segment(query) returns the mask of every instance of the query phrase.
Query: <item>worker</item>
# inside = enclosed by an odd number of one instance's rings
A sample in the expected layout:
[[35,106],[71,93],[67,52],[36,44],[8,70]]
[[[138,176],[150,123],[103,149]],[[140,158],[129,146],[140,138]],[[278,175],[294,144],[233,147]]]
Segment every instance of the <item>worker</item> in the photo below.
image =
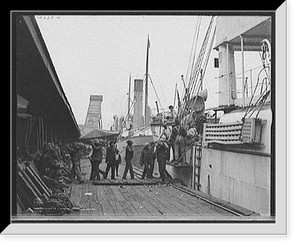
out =
[[157,144],[156,149],[156,155],[159,169],[160,179],[161,177],[162,181],[165,181],[166,176],[169,177],[171,177],[169,173],[167,172],[166,167],[167,153],[168,147],[167,142],[163,141],[159,141]]
[[73,166],[72,169],[72,179],[76,179],[76,176],[79,181],[79,183],[84,183],[83,175],[82,175],[80,167],[80,147],[78,143],[76,142],[74,143],[68,144],[68,146],[67,146],[70,152],[70,154]]
[[171,105],[167,108],[169,108],[171,117],[173,119],[175,119],[176,113],[174,109],[174,107],[175,106]]
[[190,121],[188,125],[188,129],[187,134],[184,141],[185,143],[185,149],[182,156],[183,160],[183,164],[190,164],[192,160],[191,158],[192,152],[192,146],[195,140],[196,140],[197,134],[196,124],[194,121]]
[[178,150],[177,144],[175,144],[176,139],[178,134],[178,128],[176,122],[172,124],[172,127],[171,134],[168,140],[170,147],[170,155],[172,150],[172,158],[171,162],[176,160],[178,157],[178,151],[175,151],[176,148]]
[[178,162],[182,162],[184,154],[185,154],[186,148],[185,139],[187,135],[187,132],[184,126],[183,125],[179,125],[178,133],[176,141],[176,143],[179,147],[179,153]]
[[106,161],[105,161],[107,164],[105,177],[104,178],[106,179],[108,175],[109,171],[111,171],[111,180],[115,180],[115,170],[114,166],[115,162],[115,152],[114,141],[110,141],[109,146],[106,151]]
[[94,180],[95,178],[100,181],[99,166],[101,164],[103,155],[102,150],[102,146],[98,139],[96,139],[91,141],[92,149],[93,149],[90,161],[91,161],[92,167],[90,178],[90,180]]
[[152,160],[151,152],[150,147],[150,143],[145,143],[144,148],[143,146],[140,158],[140,165],[144,168],[142,176],[142,178],[143,180],[146,176],[148,180],[151,176],[150,175],[150,168]]
[[149,178],[153,178],[154,164],[155,164],[156,156],[156,149],[155,142],[151,141],[153,142],[150,142],[150,148],[149,148],[150,150],[151,160],[149,174]]
[[121,156],[118,149],[116,147],[115,152],[115,162],[114,166],[115,170],[115,175],[118,176],[119,176],[119,166],[122,161]]
[[[172,132],[172,130],[165,124],[162,125],[163,129],[162,132],[158,139],[161,140],[169,140]],[[167,161],[170,161],[170,147],[169,145],[167,157]]]
[[134,151],[132,147],[133,142],[130,140],[126,141],[127,145],[125,152],[125,161],[126,163],[124,173],[122,179],[126,179],[126,177],[129,170],[130,174],[131,179],[134,179],[134,174],[131,160],[132,161],[134,153]]

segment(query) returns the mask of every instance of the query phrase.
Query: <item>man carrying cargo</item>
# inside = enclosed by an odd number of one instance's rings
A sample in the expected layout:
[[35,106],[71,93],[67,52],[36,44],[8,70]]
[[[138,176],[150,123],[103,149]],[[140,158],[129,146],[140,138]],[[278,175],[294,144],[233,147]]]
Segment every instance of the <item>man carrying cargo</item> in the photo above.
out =
[[79,181],[79,183],[84,183],[83,175],[82,175],[80,167],[80,147],[78,143],[76,142],[74,143],[68,144],[67,146],[70,152],[70,154],[73,166],[72,169],[72,176],[74,180],[77,176],[77,178]]
[[102,151],[102,146],[98,139],[94,139],[96,140],[92,140],[91,144],[93,149],[90,161],[91,161],[92,167],[90,178],[90,180],[94,180],[95,178],[100,181],[99,166],[102,161],[103,154]]

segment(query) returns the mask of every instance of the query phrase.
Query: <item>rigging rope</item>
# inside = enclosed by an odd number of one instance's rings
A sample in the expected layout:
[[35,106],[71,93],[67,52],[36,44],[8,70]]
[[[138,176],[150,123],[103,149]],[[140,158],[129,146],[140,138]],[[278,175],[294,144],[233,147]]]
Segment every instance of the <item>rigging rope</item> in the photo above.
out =
[[[209,59],[211,54],[213,43],[215,36],[216,31],[216,27],[215,26],[213,33],[210,44],[208,49],[208,53],[205,59],[203,69],[201,69],[201,76],[199,81],[200,82],[196,84],[198,85],[196,92],[195,96],[196,96],[198,96],[201,90],[203,84],[203,80],[206,70]],[[196,103],[197,97],[195,97],[192,107],[193,109]]]
[[[198,19],[197,25],[195,31],[192,47],[190,56],[189,61],[189,63],[186,76],[185,79],[186,82],[189,74],[190,77],[188,87],[189,88],[191,83],[192,69],[193,71],[194,64],[196,53],[197,44],[199,39],[200,28],[202,20],[202,16],[201,15]],[[193,57],[192,64],[190,64],[192,55],[193,53]]]
[[[183,98],[184,100],[183,108],[181,110],[180,116],[182,116],[187,107],[188,102],[193,96],[198,91],[199,85],[197,85],[199,74],[201,71],[201,67],[204,56],[206,52],[206,48],[209,40],[212,27],[213,23],[215,19],[215,16],[212,16],[209,23],[203,42],[197,59],[196,63],[193,67],[193,70],[191,75],[190,78],[188,90],[185,93]],[[210,48],[213,45],[211,44]],[[215,35],[215,30],[214,33]],[[211,43],[213,42],[212,40]]]
[[157,98],[161,108],[162,108],[162,105],[156,90],[154,84],[150,75],[151,74],[148,74],[152,85]]
[[192,82],[194,86],[191,92],[190,96],[191,98],[194,93],[195,95],[195,90],[197,86],[197,83],[203,60],[204,56],[205,56],[207,44],[209,40],[210,36],[210,31],[211,33],[212,26],[215,16],[212,16],[203,42],[202,45],[195,67],[192,79],[194,81]]

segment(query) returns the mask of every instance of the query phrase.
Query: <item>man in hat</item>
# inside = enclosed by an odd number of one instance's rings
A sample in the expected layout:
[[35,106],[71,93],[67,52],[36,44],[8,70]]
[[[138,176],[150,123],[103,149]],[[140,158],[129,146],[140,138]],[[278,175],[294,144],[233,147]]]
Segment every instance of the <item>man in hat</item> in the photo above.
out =
[[112,141],[110,141],[109,146],[106,151],[106,161],[107,165],[106,170],[106,174],[104,178],[106,179],[110,170],[111,170],[111,180],[114,180],[115,178],[115,170],[114,166],[115,162],[115,151],[114,142]]
[[175,106],[171,105],[167,108],[169,108],[171,117],[174,119],[176,114],[174,108],[174,107]]
[[93,149],[90,161],[91,161],[92,167],[91,175],[90,176],[90,180],[94,180],[95,178],[100,181],[99,166],[102,161],[103,154],[102,151],[102,147],[99,141],[100,140],[94,139],[96,140],[92,140],[91,144]]
[[152,161],[152,159],[150,147],[150,143],[145,143],[145,144],[142,150],[140,158],[140,165],[144,167],[143,173],[142,175],[142,179],[146,178],[144,177],[146,176],[148,180],[151,176],[150,175],[150,168]]
[[131,162],[133,158],[134,152],[132,146],[133,142],[130,140],[128,140],[127,143],[127,145],[125,153],[125,160],[126,164],[124,172],[122,179],[126,179],[126,177],[129,170],[131,178],[132,179],[134,179],[134,174],[132,164]]

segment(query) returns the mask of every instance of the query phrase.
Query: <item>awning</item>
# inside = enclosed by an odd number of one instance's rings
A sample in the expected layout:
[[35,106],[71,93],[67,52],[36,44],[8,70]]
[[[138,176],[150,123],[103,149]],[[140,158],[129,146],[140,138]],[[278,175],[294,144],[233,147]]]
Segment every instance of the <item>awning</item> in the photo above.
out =
[[101,138],[113,138],[119,135],[120,132],[118,131],[114,131],[99,129],[93,129],[93,130],[84,135],[79,138],[82,140],[94,139]]
[[220,16],[217,21],[216,38],[216,42],[215,49],[219,49],[217,47],[223,44],[228,43],[233,47],[233,50],[241,50],[241,40],[240,36],[243,36],[244,44],[244,51],[255,51],[260,50],[261,44],[262,39],[271,39],[271,16]]

